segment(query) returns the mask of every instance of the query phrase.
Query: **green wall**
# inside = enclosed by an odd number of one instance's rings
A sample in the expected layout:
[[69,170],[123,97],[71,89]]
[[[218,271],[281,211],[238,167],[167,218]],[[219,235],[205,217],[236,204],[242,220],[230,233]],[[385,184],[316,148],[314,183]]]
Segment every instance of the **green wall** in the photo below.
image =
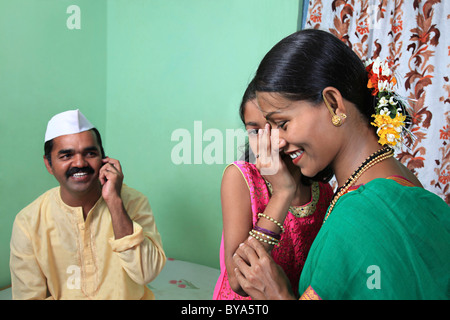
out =
[[[74,107],[80,108],[101,131],[107,154],[120,160],[124,170],[126,183],[147,195],[153,208],[157,225],[161,233],[165,250],[169,257],[195,262],[219,268],[218,252],[221,234],[220,184],[227,154],[238,147],[226,148],[226,130],[242,128],[237,112],[241,96],[263,55],[280,39],[296,30],[301,1],[295,0],[95,0],[0,0],[0,146],[3,150],[0,160],[0,200],[3,205],[0,216],[0,287],[9,283],[9,242],[13,220],[18,211],[47,189],[56,185],[54,178],[47,173],[43,165],[43,139],[46,123],[53,114]],[[201,164],[174,164],[171,154],[178,141],[171,141],[172,134],[181,128],[191,135],[191,163],[196,156]],[[68,30],[66,20],[71,16],[65,11],[73,3],[81,8],[81,30]],[[219,142],[223,143],[222,155],[215,164],[207,164],[201,154]],[[208,141],[201,135],[214,131],[216,140]],[[194,123],[202,128],[194,133]],[[201,144],[200,154],[193,149]]]
[[[65,0],[0,0],[0,151],[0,240],[0,288],[10,283],[9,266],[9,244],[14,217],[24,207],[45,191],[57,185],[56,180],[45,169],[43,159],[44,134],[48,120],[56,113],[73,108],[80,108],[101,131],[105,131],[106,92],[106,2],[86,0],[69,1]],[[82,28],[78,30],[69,30],[66,25],[66,21],[70,15],[66,13],[67,6],[77,3],[82,9]]]

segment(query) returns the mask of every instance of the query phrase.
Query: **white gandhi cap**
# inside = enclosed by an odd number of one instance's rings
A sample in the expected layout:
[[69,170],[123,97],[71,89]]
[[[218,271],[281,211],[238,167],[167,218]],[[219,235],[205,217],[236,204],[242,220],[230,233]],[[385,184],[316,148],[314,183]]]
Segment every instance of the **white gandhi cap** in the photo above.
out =
[[47,128],[45,135],[45,142],[46,142],[55,138],[63,135],[74,134],[89,130],[95,128],[77,108],[76,110],[71,110],[60,113],[52,117],[48,123]]

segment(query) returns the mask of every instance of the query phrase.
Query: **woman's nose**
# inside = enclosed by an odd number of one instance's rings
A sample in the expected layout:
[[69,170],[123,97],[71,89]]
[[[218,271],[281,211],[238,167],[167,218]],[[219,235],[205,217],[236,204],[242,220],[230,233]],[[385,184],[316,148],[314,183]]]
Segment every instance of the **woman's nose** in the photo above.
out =
[[279,148],[280,150],[283,149],[287,146],[287,143],[285,139],[281,138],[279,140]]

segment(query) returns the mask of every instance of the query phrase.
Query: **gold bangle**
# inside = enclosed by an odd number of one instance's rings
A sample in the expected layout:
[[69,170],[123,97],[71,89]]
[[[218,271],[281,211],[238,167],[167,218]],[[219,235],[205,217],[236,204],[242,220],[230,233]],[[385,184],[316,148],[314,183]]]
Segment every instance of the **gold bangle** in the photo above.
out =
[[267,244],[271,245],[278,246],[279,243],[278,240],[274,241],[269,241],[271,240],[264,239],[256,235],[253,231],[252,229],[250,232],[249,230],[249,235],[261,242],[267,243]]
[[266,215],[267,214],[262,213],[258,213],[258,216],[259,218],[262,217],[272,222],[278,226],[281,230],[283,232],[285,231],[283,225],[271,217]]
[[250,231],[253,232],[255,234],[264,238],[266,238],[271,241],[278,242],[279,240],[266,234],[253,229],[253,230]]

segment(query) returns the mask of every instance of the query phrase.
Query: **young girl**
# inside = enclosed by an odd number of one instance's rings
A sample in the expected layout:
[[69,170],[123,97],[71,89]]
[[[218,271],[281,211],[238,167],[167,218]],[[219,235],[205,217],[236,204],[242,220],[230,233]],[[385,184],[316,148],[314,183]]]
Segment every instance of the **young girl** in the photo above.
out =
[[[240,108],[240,115],[248,132],[250,152],[245,153],[245,161],[236,161],[228,166],[224,172],[221,189],[223,220],[223,235],[220,253],[221,273],[215,288],[213,299],[219,300],[245,299],[246,294],[240,287],[234,275],[235,266],[232,257],[238,246],[242,242],[250,235],[264,243],[265,248],[287,275],[291,284],[295,289],[298,285],[299,277],[311,245],[322,224],[325,213],[332,196],[332,190],[327,182],[331,176],[329,171],[323,174],[324,178],[316,177],[324,182],[313,181],[302,176],[300,170],[292,164],[291,158],[280,150],[279,159],[280,169],[273,175],[262,176],[259,170],[264,164],[259,161],[259,147],[258,140],[267,139],[268,126],[266,120],[257,106],[255,93],[251,83],[244,95]],[[280,185],[287,185],[296,187],[295,194],[288,207],[280,208],[271,204],[272,198],[278,196],[273,193],[273,187],[277,188]],[[249,162],[250,158],[254,158],[256,153],[256,165]],[[268,220],[275,215],[278,220]]]

